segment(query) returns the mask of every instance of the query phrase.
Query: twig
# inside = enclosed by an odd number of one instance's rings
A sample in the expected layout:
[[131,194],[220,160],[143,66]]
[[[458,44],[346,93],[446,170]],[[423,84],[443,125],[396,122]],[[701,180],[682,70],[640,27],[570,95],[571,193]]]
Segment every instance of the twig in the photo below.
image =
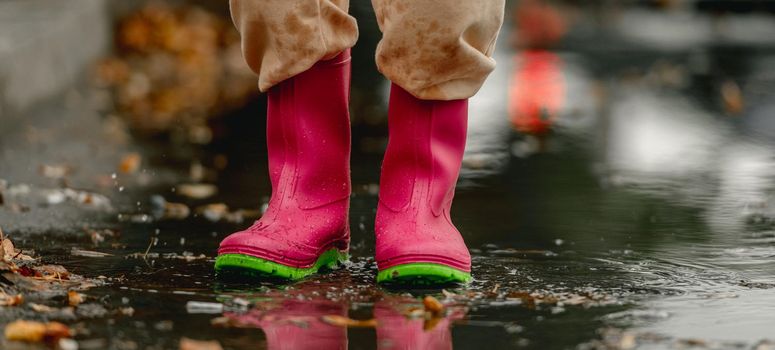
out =
[[151,240],[148,247],[147,248],[143,256],[143,260],[146,260],[151,248],[153,245],[156,239],[156,237],[151,237]]

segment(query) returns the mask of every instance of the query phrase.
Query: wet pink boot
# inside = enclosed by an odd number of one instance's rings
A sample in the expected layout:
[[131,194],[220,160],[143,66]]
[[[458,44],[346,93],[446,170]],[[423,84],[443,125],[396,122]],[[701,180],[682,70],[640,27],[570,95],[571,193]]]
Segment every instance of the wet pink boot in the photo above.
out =
[[313,274],[323,267],[332,267],[347,259],[349,240],[348,209],[351,190],[350,177],[350,128],[348,107],[350,76],[350,54],[348,49],[333,59],[319,62],[308,70],[273,87],[268,91],[267,136],[270,178],[273,190],[267,211],[261,219],[248,229],[232,234],[221,242],[215,265],[217,273],[236,271],[264,277],[272,277],[294,280]]
[[395,84],[391,88],[389,111],[389,141],[382,169],[380,188],[380,197],[375,225],[376,237],[376,258],[379,271],[376,281],[415,284],[463,283],[470,280],[471,261],[468,250],[460,234],[450,220],[450,209],[465,147],[467,120],[467,100],[442,101],[420,100]]

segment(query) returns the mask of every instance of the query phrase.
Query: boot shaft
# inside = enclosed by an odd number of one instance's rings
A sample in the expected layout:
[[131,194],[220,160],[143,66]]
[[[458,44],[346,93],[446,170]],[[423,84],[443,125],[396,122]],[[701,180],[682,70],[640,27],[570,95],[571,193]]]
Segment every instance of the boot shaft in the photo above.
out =
[[389,117],[389,141],[382,168],[380,195],[380,201],[393,211],[404,211],[414,202],[418,205],[428,205],[436,217],[449,209],[458,177],[465,146],[467,126],[467,100],[438,101],[419,100],[400,87],[393,85],[391,89]]
[[273,191],[272,201],[295,200],[301,208],[312,209],[349,197],[351,188],[350,181],[350,152],[351,144],[349,110],[350,76],[350,53],[348,49],[331,60],[319,62],[308,70],[273,87],[268,93],[267,128],[267,140],[269,159],[269,168]]

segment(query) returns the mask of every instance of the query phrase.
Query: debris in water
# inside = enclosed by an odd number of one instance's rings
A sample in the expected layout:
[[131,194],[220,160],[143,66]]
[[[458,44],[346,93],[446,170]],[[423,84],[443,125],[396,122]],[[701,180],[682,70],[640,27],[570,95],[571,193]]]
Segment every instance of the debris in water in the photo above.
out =
[[58,322],[52,322],[44,323],[32,321],[18,320],[8,324],[5,328],[5,336],[7,340],[15,341],[36,342],[56,343],[59,339],[71,337],[71,330],[65,325]]
[[69,201],[83,205],[88,208],[97,209],[108,211],[112,211],[111,201],[106,196],[96,193],[84,191],[79,191],[68,188],[63,189],[45,189],[40,191],[40,194],[45,204],[52,205],[60,204]]
[[0,291],[0,306],[17,306],[23,303],[24,300],[22,295],[20,294],[13,295],[9,295],[5,292],[1,290]]
[[[69,279],[70,275],[68,271],[64,267],[60,265],[41,265],[43,266],[38,266],[31,269],[34,272],[29,276],[43,279],[64,280]],[[24,275],[26,273],[21,273]]]
[[56,309],[49,306],[35,303],[29,303],[28,305],[33,311],[41,313],[45,313],[54,312]]
[[1,228],[0,231],[0,237],[2,248],[2,261],[9,262],[14,260],[19,261],[31,261],[36,260],[28,255],[23,254],[20,250],[16,249],[10,239],[6,238]]
[[213,185],[209,184],[181,184],[176,187],[176,191],[182,195],[195,199],[202,199],[210,197],[217,193],[217,187]]
[[427,296],[423,298],[423,303],[425,310],[435,316],[441,315],[445,310],[445,306],[439,301],[435,298],[431,296]]
[[71,255],[76,256],[86,257],[93,258],[101,258],[105,257],[112,256],[112,254],[94,251],[80,249],[76,248],[72,248],[71,251]]
[[78,342],[72,339],[68,338],[60,338],[57,344],[59,349],[60,350],[78,350],[79,348]]
[[179,254],[177,253],[162,253],[164,254],[148,252],[144,253],[133,253],[126,256],[127,258],[144,259],[160,259],[158,258],[167,259],[172,259],[183,260],[188,262],[197,260],[201,260],[212,259],[204,254],[195,255],[191,252],[185,251]]
[[636,338],[634,334],[630,333],[626,333],[622,335],[622,336],[619,343],[619,348],[622,349],[632,349],[636,347],[637,345]]
[[189,314],[219,314],[223,312],[224,308],[223,304],[210,302],[189,301],[186,305],[186,309]]
[[169,202],[163,197],[159,195],[153,195],[150,200],[152,205],[154,216],[158,218],[177,220],[181,220],[187,218],[190,214],[190,210],[188,206],[182,203],[177,203]]
[[84,302],[84,295],[75,291],[71,290],[69,290],[67,295],[68,305],[71,306],[76,306]]
[[86,229],[86,233],[87,233],[94,246],[98,246],[99,244],[104,242],[107,237],[111,237],[112,238],[117,236],[116,232],[109,229],[98,230]]
[[119,309],[119,313],[125,316],[133,316],[135,311],[134,308],[130,307],[124,307],[126,308],[121,308]]
[[71,174],[73,170],[70,166],[64,165],[44,165],[39,166],[39,172],[42,176],[54,179],[60,179],[65,177]]
[[725,109],[728,114],[733,115],[738,115],[743,112],[744,108],[744,102],[743,95],[740,88],[737,83],[731,80],[727,80],[722,84],[721,89],[721,96],[723,103]]
[[214,203],[203,206],[197,208],[195,211],[209,221],[214,222],[220,222],[222,221],[230,223],[241,223],[247,219],[258,219],[261,215],[261,211],[259,210],[240,209],[235,211],[230,211],[227,205],[222,203]]
[[196,209],[197,213],[201,215],[209,221],[213,222],[217,222],[222,220],[225,216],[229,214],[229,209],[227,205],[223,203],[215,203],[202,206]]
[[214,340],[210,341],[196,340],[183,337],[180,341],[180,350],[222,350],[222,347],[219,342]]
[[375,319],[363,320],[355,320],[348,317],[337,315],[326,315],[321,317],[322,321],[330,325],[342,327],[375,328],[378,322]]
[[142,162],[142,157],[137,153],[129,153],[122,158],[119,164],[118,169],[119,173],[130,174],[134,173],[138,171]]

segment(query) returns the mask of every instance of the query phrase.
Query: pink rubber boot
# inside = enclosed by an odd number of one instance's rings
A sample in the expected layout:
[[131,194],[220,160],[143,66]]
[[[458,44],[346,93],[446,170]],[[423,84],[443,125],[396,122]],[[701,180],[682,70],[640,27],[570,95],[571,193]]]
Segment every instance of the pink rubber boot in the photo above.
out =
[[221,242],[215,265],[217,273],[235,271],[259,276],[295,280],[313,274],[323,267],[333,267],[338,263],[347,259],[350,233],[348,221],[349,197],[351,192],[350,175],[350,130],[348,105],[350,77],[350,54],[348,49],[333,59],[319,62],[308,70],[273,87],[268,91],[267,136],[270,178],[273,190],[268,209],[262,218],[246,230],[232,234]]
[[467,120],[467,100],[441,101],[419,100],[395,84],[391,88],[389,116],[389,141],[381,173],[380,196],[375,226],[376,236],[376,258],[379,271],[376,281],[415,284],[463,283],[470,280],[471,261],[468,250],[460,234],[450,219],[450,209],[465,147]]

